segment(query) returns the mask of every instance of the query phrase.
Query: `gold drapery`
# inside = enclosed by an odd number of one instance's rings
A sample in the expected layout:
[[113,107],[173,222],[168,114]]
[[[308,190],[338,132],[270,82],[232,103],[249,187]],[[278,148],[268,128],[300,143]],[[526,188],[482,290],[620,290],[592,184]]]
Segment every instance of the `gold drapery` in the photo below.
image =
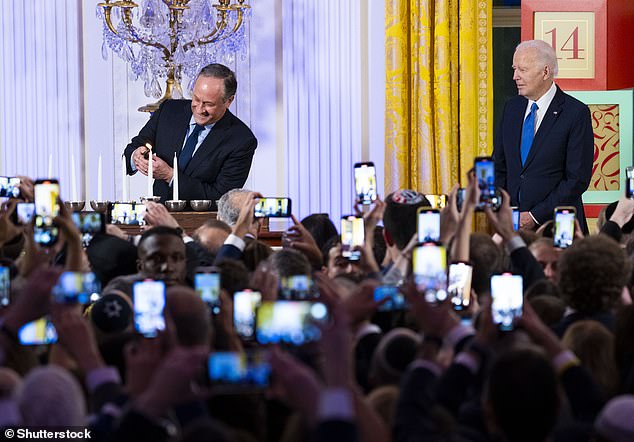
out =
[[400,188],[411,188],[427,193],[447,193],[455,182],[464,182],[467,170],[472,167],[474,156],[491,154],[492,145],[493,97],[492,93],[491,2],[487,0],[386,0],[386,101],[385,194]]

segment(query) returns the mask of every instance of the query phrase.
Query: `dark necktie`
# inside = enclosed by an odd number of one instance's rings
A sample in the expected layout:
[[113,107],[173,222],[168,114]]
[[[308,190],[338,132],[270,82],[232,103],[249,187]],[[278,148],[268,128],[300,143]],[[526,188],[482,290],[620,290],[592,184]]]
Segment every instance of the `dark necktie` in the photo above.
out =
[[536,112],[538,108],[537,104],[533,102],[530,112],[526,118],[524,122],[522,130],[521,147],[521,155],[522,167],[525,163],[531,148],[533,142],[535,131],[535,122]]
[[198,138],[199,133],[205,128],[203,126],[196,124],[192,132],[187,139],[178,159],[179,169],[185,170],[193,155],[195,148],[197,144]]

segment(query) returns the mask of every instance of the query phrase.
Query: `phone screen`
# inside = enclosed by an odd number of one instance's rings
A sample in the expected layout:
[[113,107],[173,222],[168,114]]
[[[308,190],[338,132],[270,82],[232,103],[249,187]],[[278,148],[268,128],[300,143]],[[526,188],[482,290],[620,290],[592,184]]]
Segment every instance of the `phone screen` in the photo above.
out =
[[260,198],[254,209],[254,216],[260,218],[268,217],[269,218],[287,218],[291,216],[291,202],[290,198],[283,198],[268,197],[264,198]]
[[465,263],[453,263],[449,266],[448,289],[448,294],[451,300],[453,308],[456,310],[462,310],[468,308],[470,302],[472,273],[472,266]]
[[518,231],[520,227],[520,212],[518,208],[516,207],[511,207],[512,211],[513,227],[515,231]]
[[494,162],[491,157],[477,157],[475,161],[475,172],[480,192],[480,207],[491,205],[493,200],[496,198],[495,179],[495,171]]
[[425,196],[433,208],[438,209],[442,209],[447,206],[448,200],[448,196],[445,194],[427,194]]
[[357,198],[361,203],[362,205],[366,205],[370,204],[376,200],[377,196],[376,171],[374,165],[371,161],[366,163],[356,163],[354,167],[355,187]]
[[34,236],[35,242],[46,247],[54,245],[57,241],[59,233],[58,227],[54,225],[53,220],[59,213],[59,205],[58,201],[59,195],[59,184],[54,180],[37,180],[34,186],[35,211],[36,215],[35,219]]
[[208,374],[211,385],[216,386],[245,387],[254,388],[263,388],[268,386],[271,372],[271,366],[269,361],[268,352],[261,350],[247,353],[229,352],[215,352],[210,355],[208,359]]
[[144,336],[149,338],[156,337],[160,331],[165,329],[165,322],[163,312],[165,305],[165,283],[161,281],[148,280],[150,281],[143,281],[135,282],[133,286],[133,299],[135,318],[135,326],[138,332]]
[[406,309],[406,304],[404,296],[396,286],[379,286],[375,288],[374,297],[375,302],[379,302],[387,298],[388,300],[380,306],[379,305],[378,311],[397,311]]
[[364,242],[364,222],[363,218],[351,215],[342,217],[341,222],[341,249],[343,257],[349,260],[360,260],[360,252],[354,250],[354,248],[363,246]]
[[238,335],[242,338],[247,339],[251,339],[254,337],[255,329],[255,314],[256,308],[261,302],[261,293],[254,291],[241,291],[234,294],[234,326]]
[[634,168],[630,166],[626,168],[626,197],[629,198],[634,198]]
[[21,202],[16,205],[15,218],[15,223],[18,225],[27,225],[32,224],[35,212],[35,207],[34,203],[27,203]]
[[425,242],[436,242],[440,240],[440,214],[437,209],[419,208],[417,215],[418,221],[417,225],[418,237],[418,242],[422,243]]
[[100,295],[100,285],[94,273],[90,272],[63,272],[60,276],[57,283],[52,290],[53,299],[59,303],[71,303],[88,304],[97,301]]
[[294,345],[299,345],[318,340],[322,334],[317,324],[324,324],[328,319],[328,311],[325,304],[302,301],[274,301],[270,302],[263,302],[257,310],[256,317],[256,339],[259,344],[273,344],[284,343]]
[[10,268],[5,266],[0,266],[0,307],[7,307],[10,303]]
[[110,224],[128,225],[137,225],[141,226],[145,225],[144,219],[146,208],[145,204],[127,203],[114,203],[111,210],[111,215]]
[[523,280],[521,275],[503,274],[501,275],[492,275],[491,280],[492,312],[494,322],[502,330],[507,331],[513,329],[513,319],[521,316],[523,304]]
[[209,306],[213,314],[220,314],[220,301],[219,297],[220,293],[220,273],[216,272],[209,272],[205,273],[195,273],[194,282],[195,291],[200,295],[202,300]]
[[555,247],[564,249],[572,245],[574,236],[575,222],[575,212],[574,208],[557,208],[555,211],[555,227],[553,239],[553,243]]
[[280,285],[279,294],[281,299],[290,300],[312,300],[319,297],[319,293],[315,288],[311,277],[307,275],[291,275],[293,276],[283,277],[280,278]]
[[447,274],[446,251],[444,247],[436,244],[430,243],[414,248],[413,255],[413,270],[415,282],[419,291],[423,293],[427,302],[434,303],[438,301],[443,302],[447,296]]
[[462,210],[462,208],[464,201],[466,189],[464,188],[460,188],[457,190],[456,197],[456,203],[457,209],[460,213]]
[[20,198],[21,196],[20,188],[19,187],[21,182],[20,178],[14,177],[6,177],[2,176],[0,179],[0,197],[5,198]]
[[48,318],[41,318],[26,324],[19,329],[18,334],[18,338],[21,345],[42,345],[51,344],[57,342],[57,336],[55,328]]

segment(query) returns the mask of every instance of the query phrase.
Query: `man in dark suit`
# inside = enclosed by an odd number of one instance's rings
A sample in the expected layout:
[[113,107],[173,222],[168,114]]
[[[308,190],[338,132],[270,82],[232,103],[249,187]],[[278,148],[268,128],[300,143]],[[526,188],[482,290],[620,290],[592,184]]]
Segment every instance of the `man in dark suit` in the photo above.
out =
[[229,190],[242,187],[248,176],[257,141],[250,129],[228,110],[235,96],[237,82],[234,73],[228,68],[219,64],[211,64],[202,69],[196,81],[191,100],[169,100],[163,103],[125,150],[129,175],[139,171],[146,176],[148,172],[147,142],[152,146],[154,186],[153,191],[163,201],[171,199],[173,194],[172,184],[174,175],[173,162],[175,152],[178,158],[180,200],[211,199],[215,208],[215,201]]
[[563,92],[552,81],[558,70],[556,54],[550,45],[540,40],[520,42],[513,57],[514,80],[520,94],[507,102],[494,145],[496,185],[507,190],[511,198],[511,204],[520,208],[520,226],[524,228],[534,228],[553,218],[554,209],[558,206],[574,206],[581,226],[587,232],[581,195],[587,189],[592,175],[593,155],[593,133],[589,109],[586,105]]

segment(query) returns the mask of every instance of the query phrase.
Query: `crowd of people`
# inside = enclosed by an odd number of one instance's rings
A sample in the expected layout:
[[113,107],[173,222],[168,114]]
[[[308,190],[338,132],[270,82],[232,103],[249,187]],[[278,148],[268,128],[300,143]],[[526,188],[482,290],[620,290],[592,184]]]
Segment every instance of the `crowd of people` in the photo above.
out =
[[[313,214],[293,224],[284,234],[282,248],[272,248],[257,238],[262,220],[253,216],[260,194],[242,189],[229,190],[218,202],[217,219],[210,219],[189,236],[162,204],[147,202],[143,234],[131,237],[112,224],[86,244],[63,204],[55,222],[62,236],[54,247],[42,248],[33,241],[32,226],[19,227],[11,220],[16,201],[8,200],[0,213],[1,264],[10,269],[10,303],[0,308],[0,423],[1,427],[88,428],[93,440],[134,441],[427,441],[630,441],[634,439],[634,312],[631,298],[634,200],[625,198],[609,206],[600,219],[595,233],[585,237],[578,225],[572,246],[564,250],[553,248],[552,227],[547,222],[536,231],[514,231],[510,198],[504,191],[501,208],[476,215],[480,192],[472,172],[460,212],[456,204],[457,184],[441,212],[440,242],[448,249],[447,262],[468,262],[473,268],[469,307],[456,313],[451,301],[428,303],[412,278],[412,252],[417,244],[417,209],[431,205],[425,196],[413,190],[399,190],[358,211],[364,219],[365,239],[354,262],[343,256],[340,235],[328,214]],[[261,293],[262,302],[281,299],[280,281],[297,276],[311,277],[314,287],[309,298],[326,306],[329,319],[318,325],[318,340],[300,345],[261,345],[238,334],[233,321],[233,294],[247,290]],[[248,387],[221,388],[204,380],[207,362],[215,353],[251,354],[255,351],[271,365],[270,379]],[[147,279],[165,282],[164,329],[155,337],[144,337],[134,330],[133,284]],[[524,303],[511,331],[501,332],[492,319],[490,277],[507,271],[523,277]],[[63,271],[93,271],[102,284],[101,294],[86,305],[56,302],[51,294]],[[212,311],[193,288],[196,268],[214,266],[220,275],[219,309]],[[38,346],[21,345],[18,333],[23,326],[44,316],[51,319],[57,342]],[[385,300],[374,300],[378,286],[397,287],[406,308],[384,309]],[[490,232],[473,231],[475,216],[487,217]],[[32,181],[22,177],[21,193],[27,200],[33,197]],[[229,371],[234,361],[216,370]]]

